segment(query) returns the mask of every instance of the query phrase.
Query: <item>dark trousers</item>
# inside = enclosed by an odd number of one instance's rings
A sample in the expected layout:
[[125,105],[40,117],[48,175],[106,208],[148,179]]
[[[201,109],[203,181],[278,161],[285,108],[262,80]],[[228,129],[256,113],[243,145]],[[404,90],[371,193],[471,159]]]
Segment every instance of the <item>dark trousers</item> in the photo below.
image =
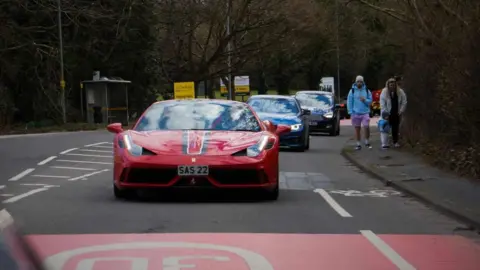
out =
[[391,128],[392,132],[392,136],[393,142],[394,144],[398,142],[399,136],[399,127],[401,119],[401,118],[402,117],[397,114],[393,114],[389,116],[389,121]]

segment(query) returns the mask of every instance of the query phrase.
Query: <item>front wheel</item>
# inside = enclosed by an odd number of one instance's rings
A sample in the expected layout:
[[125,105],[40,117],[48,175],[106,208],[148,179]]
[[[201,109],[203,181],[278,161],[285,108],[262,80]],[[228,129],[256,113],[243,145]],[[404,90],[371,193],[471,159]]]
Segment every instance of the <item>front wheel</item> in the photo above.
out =
[[279,186],[277,185],[271,190],[267,190],[265,195],[265,199],[271,201],[277,200],[279,196]]
[[117,199],[129,199],[131,198],[133,194],[133,190],[125,189],[124,190],[120,189],[114,184],[113,185],[113,189],[114,197]]
[[305,150],[309,150],[310,146],[310,137],[309,132],[307,132],[305,138],[306,136],[305,143]]

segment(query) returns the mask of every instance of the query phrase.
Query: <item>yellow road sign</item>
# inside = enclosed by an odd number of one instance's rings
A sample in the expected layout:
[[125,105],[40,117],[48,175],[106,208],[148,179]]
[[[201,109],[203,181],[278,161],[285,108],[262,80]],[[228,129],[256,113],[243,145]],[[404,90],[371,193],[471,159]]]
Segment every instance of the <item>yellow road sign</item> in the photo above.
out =
[[174,99],[186,99],[195,98],[195,91],[194,82],[177,82],[175,83],[174,84]]

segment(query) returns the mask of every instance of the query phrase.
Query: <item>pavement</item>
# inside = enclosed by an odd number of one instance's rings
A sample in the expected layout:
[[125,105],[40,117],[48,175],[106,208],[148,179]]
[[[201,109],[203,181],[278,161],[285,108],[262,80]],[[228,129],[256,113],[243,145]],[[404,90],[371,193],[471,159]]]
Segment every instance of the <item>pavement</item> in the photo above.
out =
[[466,223],[480,232],[480,182],[470,179],[462,178],[452,173],[430,166],[422,157],[416,156],[407,151],[399,149],[392,149],[384,150],[379,147],[380,143],[378,134],[374,134],[372,138],[373,149],[365,151],[353,151],[354,141],[350,140],[342,151],[343,155],[350,161],[366,172],[387,184],[409,194]]
[[12,214],[48,266],[63,270],[136,269],[140,270],[153,269],[237,269],[270,270],[313,269],[366,269],[370,270],[407,269],[480,269],[480,236],[473,231],[458,229],[469,227],[464,223],[444,214],[404,192],[396,190],[361,170],[341,155],[341,151],[353,132],[347,121],[343,121],[341,135],[336,137],[316,135],[311,137],[311,149],[305,153],[283,151],[280,156],[281,193],[278,201],[264,201],[244,193],[224,194],[168,193],[154,199],[142,199],[130,201],[115,201],[112,192],[112,135],[105,132],[90,132],[0,139],[0,168],[2,172],[0,195],[4,206]]

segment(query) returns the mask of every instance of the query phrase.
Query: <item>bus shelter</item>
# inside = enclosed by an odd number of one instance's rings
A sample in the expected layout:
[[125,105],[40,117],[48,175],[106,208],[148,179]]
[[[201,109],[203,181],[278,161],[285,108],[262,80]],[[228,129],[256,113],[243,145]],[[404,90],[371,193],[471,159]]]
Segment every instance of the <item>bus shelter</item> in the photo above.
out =
[[132,82],[120,79],[110,79],[103,77],[99,80],[88,80],[81,82],[86,95],[86,102],[85,106],[87,119],[87,123],[104,124],[108,124],[118,122],[125,126],[129,124],[128,95],[128,87]]

